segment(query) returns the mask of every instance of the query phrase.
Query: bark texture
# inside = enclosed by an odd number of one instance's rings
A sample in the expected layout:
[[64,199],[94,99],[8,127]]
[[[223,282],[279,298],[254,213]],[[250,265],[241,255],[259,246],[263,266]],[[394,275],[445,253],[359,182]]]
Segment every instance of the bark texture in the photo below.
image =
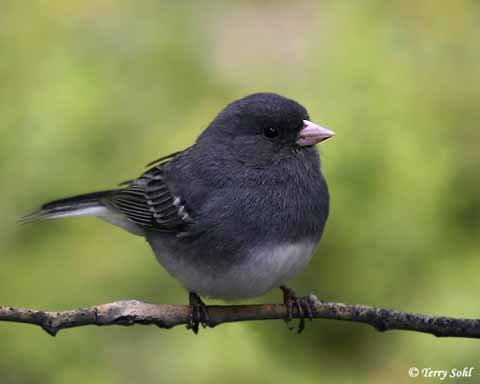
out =
[[[90,325],[104,326],[113,325],[154,324],[161,328],[168,329],[178,325],[189,324],[190,320],[190,307],[185,305],[151,304],[135,300],[127,300],[72,310],[57,312],[49,312],[31,309],[0,306],[0,321],[6,321],[33,324],[39,326],[54,337],[61,329]],[[330,319],[364,323],[372,326],[379,331],[396,330],[406,330],[427,333],[440,337],[453,337],[480,338],[480,319],[467,319],[409,313],[361,305],[351,305],[347,304],[321,301],[311,294],[308,298],[312,305],[314,318]],[[223,323],[241,321],[285,319],[288,313],[284,304],[261,304],[255,305],[207,306],[212,327]],[[299,312],[294,308],[292,314],[294,318],[299,318]]]

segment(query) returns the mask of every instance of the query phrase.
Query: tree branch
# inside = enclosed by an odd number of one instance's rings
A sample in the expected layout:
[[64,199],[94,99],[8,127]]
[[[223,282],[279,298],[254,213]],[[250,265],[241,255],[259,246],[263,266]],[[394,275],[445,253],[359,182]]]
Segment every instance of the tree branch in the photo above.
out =
[[[48,312],[22,308],[6,307],[0,306],[0,321],[5,321],[34,324],[39,326],[54,337],[59,330],[88,325],[95,325],[100,326],[113,325],[154,324],[162,328],[171,328],[178,325],[190,323],[190,307],[185,305],[151,304],[134,300],[114,302],[97,306],[58,312]],[[467,319],[425,315],[408,313],[361,305],[352,305],[340,303],[326,302],[317,299],[314,295],[310,295],[309,299],[312,305],[314,318],[334,319],[369,324],[379,331],[396,330],[406,330],[427,333],[440,337],[455,337],[480,338],[480,319]],[[285,319],[287,312],[284,304],[262,304],[258,305],[213,306],[207,306],[212,327],[223,323],[241,321]],[[299,318],[299,312],[293,307],[293,318]]]

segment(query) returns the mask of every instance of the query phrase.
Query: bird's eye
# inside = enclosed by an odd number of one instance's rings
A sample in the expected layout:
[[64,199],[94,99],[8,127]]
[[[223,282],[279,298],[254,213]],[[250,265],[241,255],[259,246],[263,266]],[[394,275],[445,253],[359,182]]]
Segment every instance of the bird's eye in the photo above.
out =
[[265,128],[264,133],[264,135],[268,138],[273,138],[278,136],[278,131],[277,129],[272,127],[267,127],[269,128]]

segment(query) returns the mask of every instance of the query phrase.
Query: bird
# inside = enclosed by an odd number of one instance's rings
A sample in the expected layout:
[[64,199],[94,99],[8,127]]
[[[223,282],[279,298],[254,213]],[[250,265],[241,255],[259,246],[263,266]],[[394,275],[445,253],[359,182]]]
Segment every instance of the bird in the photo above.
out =
[[228,104],[213,120],[190,147],[160,158],[148,164],[146,170],[138,178],[127,181],[112,189],[82,194],[52,201],[42,205],[38,210],[22,218],[22,222],[82,216],[94,216],[122,228],[132,234],[144,237],[151,247],[159,263],[188,291],[191,310],[191,321],[188,326],[197,334],[199,324],[209,325],[208,309],[201,297],[230,301],[260,296],[275,288],[283,289],[283,303],[287,306],[287,322],[291,320],[294,307],[300,315],[299,333],[305,328],[304,317],[312,318],[312,310],[306,297],[300,298],[285,284],[306,267],[320,242],[329,213],[329,190],[321,169],[319,153],[315,145],[335,135],[333,131],[312,122],[306,109],[296,101],[274,93],[264,92],[251,94]]

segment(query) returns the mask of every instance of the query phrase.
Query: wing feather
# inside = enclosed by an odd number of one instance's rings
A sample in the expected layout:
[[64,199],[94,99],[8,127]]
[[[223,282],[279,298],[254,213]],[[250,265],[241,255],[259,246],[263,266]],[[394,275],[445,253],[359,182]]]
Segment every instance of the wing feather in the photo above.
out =
[[181,152],[178,152],[173,154],[159,159],[149,164],[155,166],[147,170],[140,178],[130,181],[124,189],[117,190],[116,193],[108,198],[108,202],[133,222],[143,227],[155,230],[162,231],[173,232],[180,236],[184,236],[188,230],[188,226],[192,224],[192,220],[185,205],[181,196],[174,195],[165,180],[165,166],[172,158]]

